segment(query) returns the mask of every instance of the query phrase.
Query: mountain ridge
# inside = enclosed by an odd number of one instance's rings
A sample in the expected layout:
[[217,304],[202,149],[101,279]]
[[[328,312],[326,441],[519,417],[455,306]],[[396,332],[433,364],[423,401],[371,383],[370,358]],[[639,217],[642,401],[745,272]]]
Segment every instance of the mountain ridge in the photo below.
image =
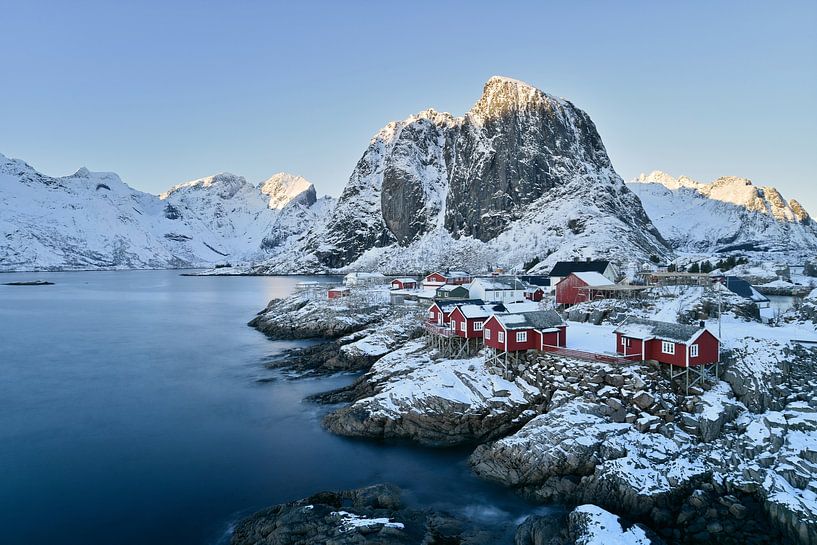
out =
[[[790,252],[805,254],[817,252],[817,224],[800,203],[794,199],[786,200],[774,186],[756,186],[749,179],[735,176],[723,176],[705,184],[685,176],[675,177],[662,171],[654,171],[649,174],[642,174],[628,184],[638,195],[648,213],[662,234],[677,251],[717,253],[737,250],[757,253]],[[689,217],[696,217],[697,222],[690,222]]]

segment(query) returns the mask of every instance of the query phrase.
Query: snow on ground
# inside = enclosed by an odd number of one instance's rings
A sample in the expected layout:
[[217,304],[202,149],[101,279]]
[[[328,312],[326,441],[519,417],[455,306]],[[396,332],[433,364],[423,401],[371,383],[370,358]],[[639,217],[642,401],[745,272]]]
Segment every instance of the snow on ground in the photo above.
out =
[[331,512],[331,514],[340,518],[341,528],[344,532],[361,528],[367,528],[373,526],[379,526],[398,529],[403,529],[405,524],[398,522],[392,522],[388,517],[373,518],[369,518],[344,511]]
[[582,529],[579,535],[574,536],[576,545],[648,545],[652,542],[642,528],[636,525],[631,526],[626,529],[622,526],[620,519],[611,513],[591,504],[577,506],[570,514],[571,527],[578,527]]
[[494,405],[527,404],[527,397],[538,393],[538,389],[522,380],[510,382],[487,370],[482,357],[452,360],[432,360],[423,340],[409,341],[401,348],[379,360],[373,367],[370,381],[383,385],[381,390],[374,396],[358,401],[355,405],[368,408],[371,413],[395,417],[408,410],[415,410],[419,407],[447,402],[460,407],[461,412]]
[[594,325],[588,322],[584,323],[568,321],[567,334],[567,348],[572,349],[596,353],[615,354],[616,347],[615,342],[616,338],[614,332],[617,326],[607,325]]

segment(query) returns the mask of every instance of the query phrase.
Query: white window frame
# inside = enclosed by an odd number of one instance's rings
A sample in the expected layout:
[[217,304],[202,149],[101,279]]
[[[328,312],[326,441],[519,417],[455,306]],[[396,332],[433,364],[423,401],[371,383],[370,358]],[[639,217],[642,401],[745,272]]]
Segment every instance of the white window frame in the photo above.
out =
[[435,317],[435,312],[433,310],[429,310],[428,313],[428,317],[433,320]]
[[699,356],[699,345],[697,344],[693,344],[691,345],[690,346],[690,357],[694,358]]
[[483,329],[483,322],[481,321],[475,321],[474,324],[474,330],[477,331],[482,331]]
[[491,330],[489,329],[485,329],[484,333],[484,337],[486,340],[490,340],[491,338]]
[[674,355],[675,353],[675,343],[667,341],[662,341],[662,353],[670,355]]
[[505,335],[504,331],[500,331],[499,330],[497,339],[499,343],[503,343],[505,339]]
[[468,321],[464,320],[460,322],[460,331],[465,332],[467,331],[467,322]]
[[516,333],[516,342],[527,342],[527,332],[525,331],[521,331]]

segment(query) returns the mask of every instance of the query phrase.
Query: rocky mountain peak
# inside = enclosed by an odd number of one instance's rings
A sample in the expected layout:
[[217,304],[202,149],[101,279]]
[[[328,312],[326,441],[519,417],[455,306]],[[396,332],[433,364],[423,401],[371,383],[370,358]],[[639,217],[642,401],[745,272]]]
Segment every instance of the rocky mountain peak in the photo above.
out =
[[309,207],[317,201],[315,186],[303,177],[284,172],[279,172],[259,184],[258,189],[269,198],[268,207],[274,209],[279,209],[283,208],[291,203],[298,203]]
[[553,109],[564,104],[561,100],[549,95],[529,84],[519,80],[501,76],[493,76],[485,84],[480,98],[469,112],[470,116],[478,119],[487,120],[504,117],[511,112],[539,108]]
[[175,186],[160,195],[160,199],[164,200],[175,193],[197,191],[206,191],[215,192],[222,200],[228,200],[235,196],[240,190],[253,187],[244,177],[224,172],[210,176],[182,183]]

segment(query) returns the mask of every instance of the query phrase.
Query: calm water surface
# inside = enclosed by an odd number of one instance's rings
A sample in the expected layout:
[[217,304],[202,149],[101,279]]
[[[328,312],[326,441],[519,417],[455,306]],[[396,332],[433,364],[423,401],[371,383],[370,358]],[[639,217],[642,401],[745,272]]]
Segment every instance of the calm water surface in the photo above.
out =
[[289,380],[280,372],[264,369],[264,362],[297,343],[271,341],[245,324],[270,298],[288,294],[303,277],[183,277],[172,271],[0,274],[0,282],[47,278],[54,286],[30,287],[0,286],[0,542],[35,544],[212,544],[226,541],[231,523],[259,508],[326,490],[389,481],[406,488],[409,504],[440,506],[458,515],[504,526],[534,511],[505,490],[482,483],[468,473],[465,450],[443,451],[342,439],[322,431],[319,422],[326,409],[303,401],[304,396],[348,384],[354,377]]

